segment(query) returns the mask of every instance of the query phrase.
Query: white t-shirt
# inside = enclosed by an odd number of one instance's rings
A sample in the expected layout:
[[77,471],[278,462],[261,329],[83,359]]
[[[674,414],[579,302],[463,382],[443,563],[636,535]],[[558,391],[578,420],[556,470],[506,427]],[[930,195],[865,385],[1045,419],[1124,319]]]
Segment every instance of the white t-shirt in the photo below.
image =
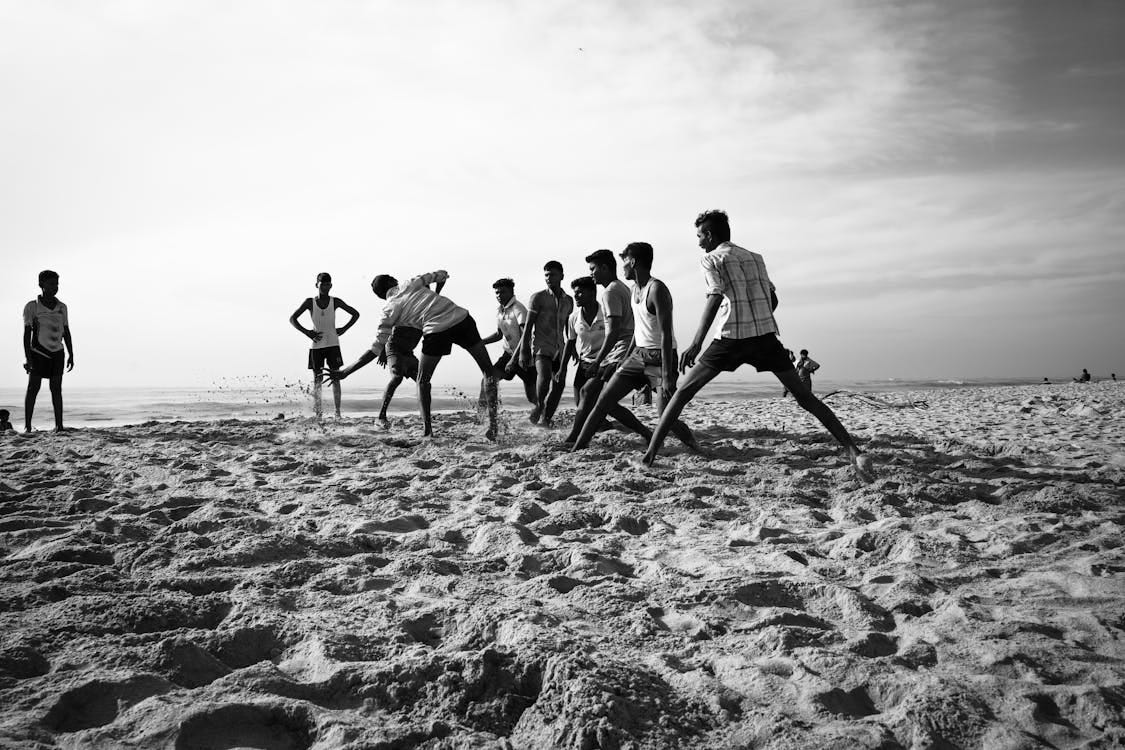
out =
[[57,300],[54,309],[48,308],[41,301],[41,297],[26,303],[23,313],[24,326],[33,329],[32,347],[48,353],[63,351],[63,334],[68,325],[68,315],[67,306],[61,300]]
[[592,362],[604,343],[606,330],[606,324],[600,304],[592,322],[587,322],[581,308],[577,307],[568,319],[566,335],[568,341],[574,340],[577,356],[580,362]]

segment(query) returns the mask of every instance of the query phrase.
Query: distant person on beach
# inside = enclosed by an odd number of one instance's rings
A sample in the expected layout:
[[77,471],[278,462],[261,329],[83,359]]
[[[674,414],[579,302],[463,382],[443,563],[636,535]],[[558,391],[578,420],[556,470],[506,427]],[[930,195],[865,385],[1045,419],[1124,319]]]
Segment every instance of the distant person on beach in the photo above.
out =
[[[676,388],[676,346],[673,330],[673,304],[671,295],[666,285],[651,275],[654,251],[650,243],[634,242],[626,246],[621,255],[625,278],[635,283],[630,299],[634,326],[632,341],[626,357],[598,396],[573,444],[573,451],[586,448],[607,413],[626,413],[636,423],[636,417],[618,402],[627,393],[651,385],[658,398],[658,409],[662,412]],[[688,427],[676,419],[667,426],[690,448],[698,450],[698,446]],[[646,437],[649,433],[646,427],[641,434]],[[611,404],[619,407],[611,412]]]
[[820,367],[819,363],[811,359],[807,348],[800,350],[800,358],[797,362],[795,368],[799,378],[809,391],[812,392],[812,374],[816,372]]
[[25,400],[25,432],[32,432],[32,419],[36,400],[43,378],[48,378],[56,431],[63,431],[63,407],[62,382],[64,371],[69,372],[74,368],[74,349],[69,325],[68,308],[57,296],[59,285],[59,274],[51,270],[44,270],[37,275],[41,294],[26,304],[23,311],[24,325],[23,341],[25,356],[24,368],[29,377]]
[[574,299],[562,289],[561,284],[564,277],[563,266],[557,261],[547,261],[543,268],[547,288],[534,293],[529,300],[527,315],[519,345],[519,365],[525,369],[534,369],[536,376],[536,400],[528,420],[549,428],[565,387],[565,372],[561,382],[553,376],[561,370],[566,323],[574,308]]
[[14,427],[10,421],[10,412],[5,409],[0,409],[0,433],[11,431],[14,431]]
[[[510,380],[518,376],[523,384],[526,398],[533,407],[537,402],[537,376],[534,369],[526,369],[520,366],[518,354],[519,346],[527,316],[527,309],[514,295],[514,281],[510,278],[500,278],[492,284],[498,304],[497,315],[497,330],[481,340],[486,345],[502,340],[503,351],[494,363],[494,373],[498,379]],[[486,403],[485,384],[482,380],[480,402]]]
[[1049,378],[1045,377],[1043,379],[1043,384],[1050,384]]
[[[316,278],[318,296],[306,298],[289,319],[290,324],[313,342],[308,354],[308,366],[313,372],[313,389],[314,409],[317,419],[322,417],[322,386],[325,364],[332,373],[338,371],[343,365],[339,339],[360,317],[359,313],[341,299],[328,295],[333,285],[330,273],[322,272]],[[340,418],[341,390],[338,380],[332,379],[332,388],[336,418]],[[336,328],[335,315],[337,308],[350,314],[350,320],[341,328]],[[313,326],[311,330],[306,328],[297,320],[306,310],[310,314]]]
[[[778,329],[772,312],[778,306],[775,288],[770,280],[762,256],[731,243],[727,213],[713,210],[702,213],[695,219],[696,235],[705,256],[700,260],[708,293],[696,335],[680,357],[680,371],[691,370],[662,413],[643,460],[647,464],[653,463],[667,434],[688,402],[708,383],[722,372],[732,372],[744,364],[750,364],[759,372],[770,371],[795,397],[799,405],[818,419],[847,451],[857,475],[864,481],[871,481],[870,462],[829,407],[814,396],[801,380],[777,335]],[[720,334],[700,356],[703,343],[720,312]]]
[[1083,368],[1082,373],[1078,378],[1074,378],[1074,382],[1085,383],[1091,381],[1091,376],[1088,372],[1087,369]]
[[1116,375],[1115,373],[1111,373],[1111,380],[1115,382],[1117,381]]
[[423,331],[422,345],[417,384],[418,397],[423,423],[423,435],[429,437],[433,435],[431,410],[432,404],[431,384],[433,373],[443,357],[451,352],[453,343],[468,351],[478,366],[486,382],[486,394],[489,425],[485,435],[490,441],[497,437],[497,378],[475,321],[467,310],[429,288],[431,282],[442,286],[450,276],[445,270],[439,270],[414,277],[401,284],[392,275],[380,274],[374,278],[371,286],[374,294],[385,301],[375,342],[356,362],[330,375],[336,379],[343,379],[375,360],[384,352],[396,326],[414,327]]
[[385,388],[378,419],[385,428],[390,426],[387,411],[395,393],[405,377],[417,381],[419,369],[419,361],[413,352],[424,335],[420,329],[407,326],[394,326],[390,339],[384,351],[378,358],[379,365],[389,368],[391,376]]

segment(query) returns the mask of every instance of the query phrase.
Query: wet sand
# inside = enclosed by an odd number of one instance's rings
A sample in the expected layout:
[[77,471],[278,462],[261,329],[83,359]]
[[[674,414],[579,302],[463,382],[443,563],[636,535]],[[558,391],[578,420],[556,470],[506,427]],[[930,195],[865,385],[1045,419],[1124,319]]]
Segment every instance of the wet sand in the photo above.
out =
[[876,461],[877,480],[861,485],[828,434],[790,400],[698,401],[684,413],[708,452],[695,456],[671,438],[655,468],[638,468],[642,441],[620,431],[601,433],[584,453],[560,452],[563,431],[543,431],[509,411],[499,443],[487,443],[471,412],[439,415],[434,440],[422,440],[414,416],[382,431],[370,419],[185,422],[0,437],[0,746],[130,748],[500,748],[957,748],[1118,747],[1125,739],[1125,388],[1104,383],[875,394],[877,401],[839,393],[827,400]]

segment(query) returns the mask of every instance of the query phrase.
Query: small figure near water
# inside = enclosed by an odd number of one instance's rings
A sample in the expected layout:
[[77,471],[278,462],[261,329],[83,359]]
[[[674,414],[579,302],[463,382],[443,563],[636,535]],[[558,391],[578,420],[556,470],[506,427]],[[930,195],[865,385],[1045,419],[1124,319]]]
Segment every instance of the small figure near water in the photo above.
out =
[[31,433],[35,403],[43,378],[48,378],[54,414],[56,431],[64,431],[62,384],[63,374],[74,369],[74,349],[69,325],[68,308],[57,296],[59,285],[59,274],[51,270],[44,270],[38,274],[38,282],[41,292],[40,296],[26,304],[23,312],[24,322],[23,340],[25,356],[24,368],[29,377],[25,401],[25,432]]
[[801,381],[811,393],[812,391],[812,382],[811,377],[820,367],[819,363],[811,359],[807,348],[800,350],[800,358],[797,362],[795,368]]
[[5,409],[0,409],[0,433],[11,431],[14,431],[14,427],[10,421],[10,412]]
[[[322,401],[321,394],[324,368],[326,364],[330,372],[336,372],[344,365],[338,339],[360,318],[359,312],[337,297],[331,297],[332,279],[330,273],[322,272],[317,275],[316,282],[319,296],[306,298],[289,319],[290,323],[313,342],[308,354],[308,368],[313,371],[313,393],[315,414],[318,419],[322,417]],[[340,418],[341,388],[338,380],[333,378],[332,387],[336,418]],[[340,328],[335,327],[335,309],[343,310],[351,315],[349,322]],[[313,329],[307,329],[298,322],[298,318],[307,310],[313,325]]]
[[1087,369],[1083,368],[1082,373],[1079,377],[1074,378],[1074,382],[1082,383],[1091,382],[1091,375],[1088,373]]

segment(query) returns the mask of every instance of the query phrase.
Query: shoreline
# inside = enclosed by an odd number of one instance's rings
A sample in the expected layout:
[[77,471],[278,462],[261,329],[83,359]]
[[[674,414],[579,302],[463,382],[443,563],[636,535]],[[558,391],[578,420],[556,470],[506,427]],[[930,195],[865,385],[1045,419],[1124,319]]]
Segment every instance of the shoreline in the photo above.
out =
[[157,423],[0,439],[0,706],[0,744],[97,747],[272,746],[314,748],[431,742],[432,747],[567,747],[597,743],[651,748],[957,746],[1109,745],[1125,740],[1125,514],[1125,389],[1098,384],[1046,390],[1036,385],[889,392],[881,404],[850,396],[828,402],[876,462],[877,481],[860,485],[830,436],[791,400],[700,401],[684,413],[708,453],[695,456],[671,438],[653,469],[637,467],[642,441],[619,431],[600,433],[586,452],[559,452],[563,431],[543,431],[511,412],[495,445],[466,411],[437,416],[434,440],[420,439],[416,414],[386,432],[356,418],[319,424],[310,418]]

